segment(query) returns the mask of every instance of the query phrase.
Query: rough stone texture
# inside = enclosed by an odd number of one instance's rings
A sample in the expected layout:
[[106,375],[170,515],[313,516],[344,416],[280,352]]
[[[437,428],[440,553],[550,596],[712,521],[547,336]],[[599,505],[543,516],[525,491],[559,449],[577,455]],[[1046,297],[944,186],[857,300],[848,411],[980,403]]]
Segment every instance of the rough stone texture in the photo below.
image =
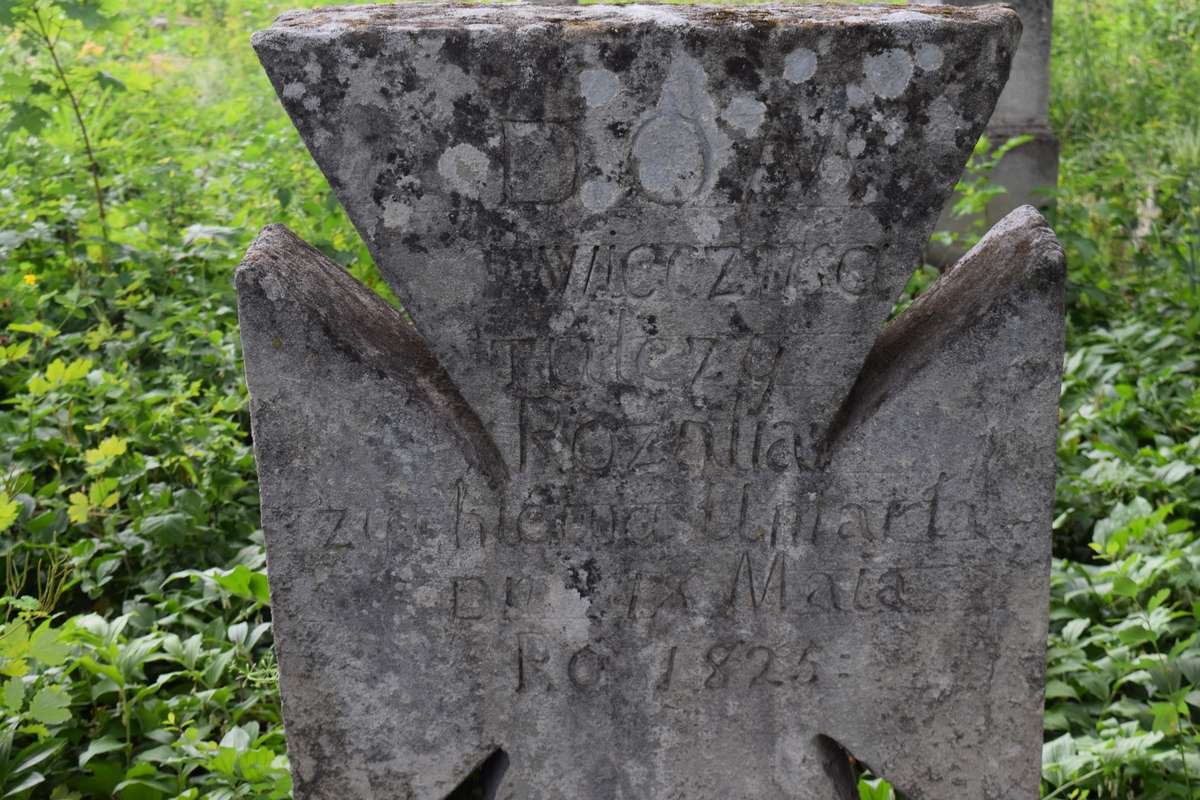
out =
[[[1021,205],[1032,204],[1044,210],[1054,203],[1045,190],[1057,186],[1059,143],[1049,124],[1050,65],[1053,10],[1053,0],[1009,0],[1008,4],[1019,14],[1023,30],[1007,82],[987,127],[988,138],[998,146],[1016,136],[1029,135],[1032,140],[1008,152],[992,173],[992,181],[1008,190],[990,202],[984,215],[985,224],[990,226]],[[960,248],[933,247],[931,254],[936,263],[948,265],[963,252]],[[938,225],[939,229],[965,232],[970,224],[952,216],[948,207]],[[921,0],[932,4],[968,7],[979,5],[986,0]]]
[[253,41],[281,97],[413,323],[282,228],[268,228],[245,257],[238,285],[287,729],[298,798],[441,798],[484,763],[489,796],[520,798],[853,798],[847,750],[915,798],[1029,798],[1037,792],[1054,441],[1062,328],[1062,253],[1033,209],[1018,210],[900,318],[882,327],[1000,90],[1019,27],[1013,12],[800,7],[787,9],[469,7],[419,5],[287,14]]

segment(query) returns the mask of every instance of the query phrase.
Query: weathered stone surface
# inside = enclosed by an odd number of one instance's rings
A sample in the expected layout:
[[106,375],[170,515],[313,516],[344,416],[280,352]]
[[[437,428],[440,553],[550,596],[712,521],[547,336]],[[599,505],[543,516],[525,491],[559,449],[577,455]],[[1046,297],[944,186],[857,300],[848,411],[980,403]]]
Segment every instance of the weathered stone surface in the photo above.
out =
[[440,798],[498,750],[509,758],[497,795],[516,798],[852,798],[847,749],[915,798],[1027,798],[1037,791],[1054,433],[1061,340],[1061,253],[1036,211],[1017,211],[904,315],[879,332],[1000,89],[1018,29],[1012,12],[838,8],[746,9],[455,7],[421,5],[289,14],[254,40],[268,74],[414,324],[282,228],[268,228],[248,253],[237,280],[289,743],[299,798]]

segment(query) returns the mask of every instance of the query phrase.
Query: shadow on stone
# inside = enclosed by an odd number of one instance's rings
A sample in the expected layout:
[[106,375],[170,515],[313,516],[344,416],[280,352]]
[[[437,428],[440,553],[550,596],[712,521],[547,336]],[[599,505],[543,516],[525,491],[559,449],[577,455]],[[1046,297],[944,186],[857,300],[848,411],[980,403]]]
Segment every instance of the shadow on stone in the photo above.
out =
[[472,771],[455,789],[446,796],[445,800],[495,800],[501,783],[510,763],[507,753],[501,748],[497,748]]

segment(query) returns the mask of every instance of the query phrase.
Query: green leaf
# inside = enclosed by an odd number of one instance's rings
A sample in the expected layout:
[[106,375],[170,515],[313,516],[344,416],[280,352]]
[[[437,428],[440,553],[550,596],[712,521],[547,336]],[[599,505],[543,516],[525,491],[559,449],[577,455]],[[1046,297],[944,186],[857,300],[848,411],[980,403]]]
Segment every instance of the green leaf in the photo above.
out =
[[[10,106],[11,116],[4,129],[4,133],[13,133],[22,129],[31,135],[37,135],[51,118],[50,114],[34,104],[23,102],[16,102]],[[0,11],[0,17],[4,16]]]
[[1146,627],[1139,625],[1122,628],[1117,634],[1122,643],[1131,646],[1147,642],[1155,641],[1158,637],[1156,633]]
[[59,4],[65,14],[70,18],[80,22],[86,28],[90,30],[105,27],[111,20],[101,12],[100,3],[89,0],[59,0]]
[[65,662],[69,653],[69,646],[65,643],[63,629],[50,628],[50,620],[46,620],[34,632],[30,638],[29,647],[29,655],[47,666],[58,666]]
[[74,492],[69,495],[68,516],[71,522],[78,524],[82,524],[86,522],[90,516],[92,507],[86,494],[82,492]]
[[7,27],[11,27],[16,24],[18,17],[18,12],[23,10],[28,4],[23,0],[0,0],[0,25]]
[[8,493],[0,490],[0,532],[6,531],[14,524],[18,517],[21,507],[18,501],[9,497]]
[[1153,731],[1169,733],[1174,731],[1177,727],[1179,722],[1179,717],[1178,710],[1174,704],[1170,703],[1159,702],[1151,705],[1151,710],[1154,715]]
[[12,677],[5,682],[3,690],[3,702],[6,708],[15,714],[19,713],[23,705],[26,691],[24,681],[18,677]]
[[1147,611],[1152,611],[1162,605],[1170,596],[1170,588],[1164,588],[1155,593],[1155,594],[1150,600],[1147,606]]
[[16,775],[30,770],[60,752],[65,746],[67,742],[63,739],[52,739],[47,741],[34,744],[20,751],[14,758],[15,765],[11,769],[11,774]]
[[1078,699],[1078,695],[1075,689],[1065,682],[1058,680],[1051,680],[1046,684],[1045,691],[1045,696],[1047,700],[1065,698],[1074,699]]
[[34,787],[39,785],[45,781],[45,776],[38,772],[32,772],[7,791],[4,795],[0,796],[4,798],[10,797],[14,797]]
[[106,676],[111,679],[120,687],[124,687],[125,683],[125,678],[115,666],[108,664],[102,664],[89,657],[85,656],[78,659],[79,665],[93,674]]
[[32,718],[46,725],[57,725],[67,721],[70,717],[69,707],[70,703],[70,696],[59,686],[49,686],[41,689],[34,696],[30,704],[29,713]]
[[1114,578],[1113,585],[1113,594],[1124,597],[1132,598],[1136,598],[1139,592],[1139,586],[1131,579],[1125,575],[1118,575]]
[[250,737],[246,730],[239,726],[235,725],[228,730],[221,740],[219,746],[223,748],[227,747],[239,752],[246,750],[250,745]]
[[190,526],[190,520],[187,515],[179,513],[166,513],[168,514],[150,515],[142,519],[140,529],[143,536],[158,544],[171,546],[184,543],[186,533]]
[[114,460],[127,451],[127,443],[125,439],[115,436],[109,436],[100,442],[98,446],[85,451],[84,458],[89,467],[97,471],[101,471],[109,466]]
[[119,750],[125,747],[124,742],[117,738],[112,736],[104,736],[104,737],[90,741],[84,752],[80,754],[78,764],[81,769],[91,760],[96,756]]

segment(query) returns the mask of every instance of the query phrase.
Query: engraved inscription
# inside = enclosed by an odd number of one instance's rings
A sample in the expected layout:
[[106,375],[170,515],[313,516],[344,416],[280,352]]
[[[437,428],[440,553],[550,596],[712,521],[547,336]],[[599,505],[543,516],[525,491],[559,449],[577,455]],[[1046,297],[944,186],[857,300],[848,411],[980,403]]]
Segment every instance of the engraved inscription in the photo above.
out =
[[487,251],[487,296],[499,299],[544,296],[560,298],[621,300],[631,304],[696,298],[715,303],[778,298],[789,304],[804,296],[832,291],[852,300],[874,291],[881,244],[876,240],[838,242],[821,240],[784,243],[731,243],[700,246],[686,243],[656,242],[628,246],[607,242],[551,243],[492,248]]

